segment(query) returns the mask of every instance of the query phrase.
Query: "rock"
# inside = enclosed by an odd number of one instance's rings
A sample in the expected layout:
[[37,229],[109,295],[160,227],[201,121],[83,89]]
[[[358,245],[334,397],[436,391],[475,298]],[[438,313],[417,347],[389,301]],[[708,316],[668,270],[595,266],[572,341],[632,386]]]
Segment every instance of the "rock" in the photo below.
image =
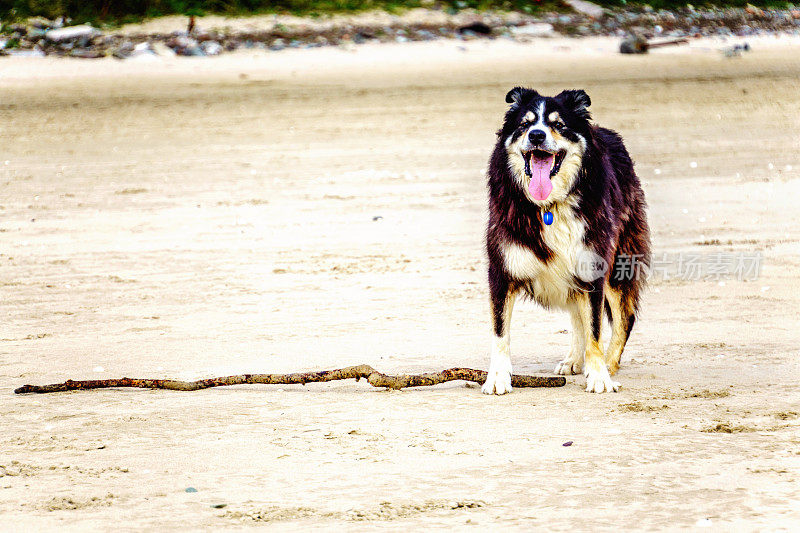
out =
[[27,24],[35,28],[46,29],[52,28],[55,26],[53,22],[43,17],[32,17],[27,20]]
[[112,52],[113,57],[120,59],[125,59],[131,55],[134,50],[134,46],[132,42],[128,41],[124,41],[123,43]]
[[186,56],[205,56],[206,54],[195,39],[181,35],[169,40],[168,45],[174,50],[176,54]]
[[605,13],[602,7],[584,0],[564,0],[564,2],[577,12],[593,18],[602,18]]
[[213,56],[219,54],[223,51],[223,47],[218,42],[214,41],[204,41],[200,46],[205,55]]
[[19,57],[45,57],[45,53],[37,47],[31,49],[19,49],[3,50],[8,55]]
[[106,56],[102,51],[89,49],[75,49],[70,52],[70,57],[80,58],[85,59],[96,59],[103,58]]
[[36,28],[30,27],[32,28],[27,28],[24,34],[28,39],[35,40],[39,40],[45,37],[48,31],[48,30],[40,28]]
[[620,53],[625,54],[645,54],[648,50],[648,42],[642,35],[633,35],[623,40],[620,46]]
[[747,4],[745,8],[745,12],[752,15],[759,17],[763,17],[765,12],[761,9],[757,7],[750,4]]
[[83,37],[90,38],[100,33],[98,30],[89,25],[80,25],[50,30],[46,32],[45,37],[52,42],[63,42],[72,41]]
[[176,55],[174,51],[164,43],[157,41],[150,43],[151,48],[155,54],[160,56],[167,57],[173,57]]
[[478,21],[470,24],[459,27],[457,31],[461,34],[464,34],[468,32],[472,32],[472,34],[489,35],[492,33],[491,27],[486,24],[482,22]]
[[514,36],[537,37],[551,37],[556,35],[553,25],[549,23],[535,23],[522,26],[518,26],[511,28],[511,31]]
[[206,55],[202,48],[199,46],[187,48],[182,51],[182,55],[196,57],[202,57]]
[[142,42],[135,45],[132,51],[128,54],[128,59],[150,59],[155,58],[157,54],[153,51],[151,47],[149,42]]

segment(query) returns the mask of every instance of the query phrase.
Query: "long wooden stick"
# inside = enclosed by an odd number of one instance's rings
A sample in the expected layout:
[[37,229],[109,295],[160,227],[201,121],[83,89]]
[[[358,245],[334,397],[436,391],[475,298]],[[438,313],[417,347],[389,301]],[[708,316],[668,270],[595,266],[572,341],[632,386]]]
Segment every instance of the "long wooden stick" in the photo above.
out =
[[[408,387],[429,386],[455,380],[462,380],[483,384],[487,377],[487,372],[468,368],[452,368],[437,372],[413,375],[389,375],[381,373],[368,365],[359,365],[344,368],[317,372],[282,374],[247,374],[213,378],[195,381],[184,381],[164,379],[144,379],[130,378],[76,381],[71,380],[61,383],[45,385],[25,385],[14,390],[15,394],[34,393],[48,393],[75,390],[82,390],[117,387],[127,387],[192,391],[215,387],[245,384],[301,384],[349,379],[366,379],[373,387],[384,387],[395,390]],[[512,387],[559,387],[565,385],[566,379],[562,376],[546,376],[512,375]]]

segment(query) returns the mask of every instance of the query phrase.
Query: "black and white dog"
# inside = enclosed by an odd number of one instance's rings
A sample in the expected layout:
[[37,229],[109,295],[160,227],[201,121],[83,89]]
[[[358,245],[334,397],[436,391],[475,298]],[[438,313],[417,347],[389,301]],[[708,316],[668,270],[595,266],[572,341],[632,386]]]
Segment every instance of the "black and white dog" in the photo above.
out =
[[[582,90],[566,90],[554,97],[545,97],[530,89],[515,87],[505,96],[509,105],[488,169],[489,209],[487,244],[493,329],[490,368],[482,391],[487,394],[503,394],[511,391],[510,322],[516,295],[527,295],[546,308],[557,308],[570,311],[573,329],[572,350],[554,369],[559,374],[585,373],[587,392],[617,391],[621,386],[610,377],[617,371],[624,347],[633,327],[650,255],[649,229],[646,218],[644,195],[629,155],[618,133],[590,123],[590,97]],[[601,336],[603,311],[607,311],[613,332],[607,352],[603,353]]]

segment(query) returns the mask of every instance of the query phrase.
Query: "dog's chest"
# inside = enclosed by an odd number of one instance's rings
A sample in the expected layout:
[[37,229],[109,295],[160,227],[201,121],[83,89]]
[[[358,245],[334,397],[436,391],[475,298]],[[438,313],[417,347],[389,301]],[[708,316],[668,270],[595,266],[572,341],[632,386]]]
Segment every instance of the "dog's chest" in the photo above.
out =
[[579,255],[586,249],[584,244],[585,224],[569,206],[553,210],[554,220],[552,224],[542,226],[542,237],[545,244],[552,252],[552,257],[544,262],[529,248],[520,244],[508,243],[501,247],[507,272],[515,279],[527,285],[537,300],[544,305],[557,306],[565,305],[571,291],[576,288],[574,283]]

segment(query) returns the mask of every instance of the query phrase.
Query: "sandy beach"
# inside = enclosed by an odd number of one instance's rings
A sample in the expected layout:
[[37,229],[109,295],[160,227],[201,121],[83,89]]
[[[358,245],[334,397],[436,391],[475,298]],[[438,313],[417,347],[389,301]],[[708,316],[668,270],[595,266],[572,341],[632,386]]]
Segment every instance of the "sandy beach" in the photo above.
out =
[[[800,208],[800,37],[749,38],[753,51],[733,59],[719,52],[736,41],[703,40],[641,56],[620,56],[615,39],[435,42],[226,54],[220,57],[90,61],[49,58],[0,58],[0,424],[0,516],[9,531],[214,530],[269,526],[277,529],[396,530],[421,527],[529,530],[796,530],[800,521],[800,362]],[[299,386],[243,386],[188,392],[121,389],[20,396],[12,393],[20,385],[128,376],[194,379],[232,374],[316,370],[365,363],[387,373],[424,372],[457,366],[487,368],[490,332],[483,237],[486,214],[485,168],[505,107],[504,94],[518,84],[551,94],[579,86],[591,95],[594,120],[623,134],[647,194],[655,257],[735,255],[760,258],[754,278],[654,276],[623,360],[618,394],[589,395],[580,375],[556,389],[521,389],[493,398],[462,382],[392,393],[351,381]],[[512,360],[517,373],[550,372],[569,349],[569,317],[526,303],[518,304],[512,324]]]

